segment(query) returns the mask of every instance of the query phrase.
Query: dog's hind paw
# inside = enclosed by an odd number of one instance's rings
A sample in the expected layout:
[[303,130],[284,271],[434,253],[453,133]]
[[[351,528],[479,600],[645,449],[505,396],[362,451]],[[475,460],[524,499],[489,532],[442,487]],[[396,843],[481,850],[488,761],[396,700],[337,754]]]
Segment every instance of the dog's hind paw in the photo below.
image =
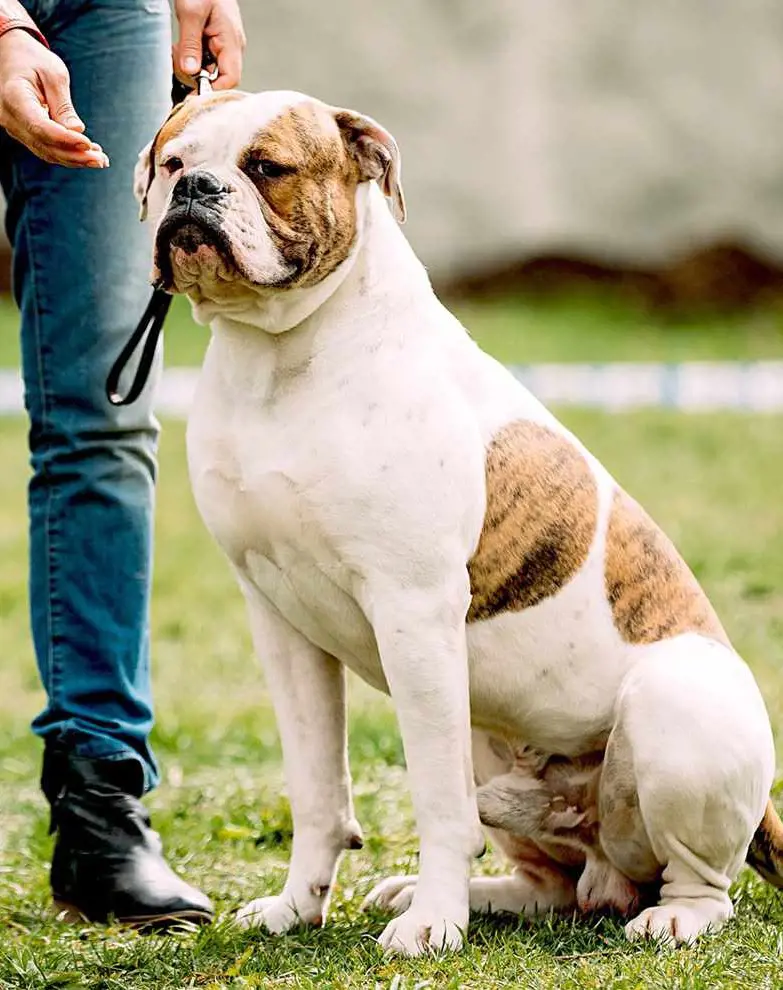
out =
[[390,876],[382,881],[373,888],[364,899],[361,905],[361,911],[376,909],[391,912],[395,914],[400,914],[409,908],[415,891],[417,877],[408,875]]

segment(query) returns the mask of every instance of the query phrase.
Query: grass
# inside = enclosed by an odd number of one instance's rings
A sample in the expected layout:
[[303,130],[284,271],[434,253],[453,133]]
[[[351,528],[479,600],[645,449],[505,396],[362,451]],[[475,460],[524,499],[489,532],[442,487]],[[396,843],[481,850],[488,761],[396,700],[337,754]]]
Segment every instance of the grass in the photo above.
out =
[[[746,360],[783,357],[783,314],[779,305],[769,304],[744,313],[673,315],[652,311],[633,297],[604,292],[571,294],[555,298],[503,298],[490,303],[471,304],[463,302],[453,307],[478,342],[505,363],[564,361],[661,360]],[[176,298],[165,329],[167,364],[185,366],[200,363],[209,331],[192,323],[187,302]],[[0,368],[19,366],[17,316],[11,300],[0,296]]]
[[[165,775],[149,804],[173,865],[212,895],[220,910],[220,922],[209,930],[162,939],[102,928],[71,929],[55,923],[49,908],[46,871],[50,848],[44,803],[37,789],[40,750],[27,725],[42,703],[27,627],[24,486],[26,476],[25,427],[19,419],[0,422],[0,623],[3,644],[0,687],[0,990],[164,990],[272,987],[411,990],[419,988],[657,988],[778,987],[783,985],[783,900],[747,870],[734,888],[738,916],[726,931],[694,948],[675,952],[626,944],[620,925],[608,919],[543,918],[530,923],[513,918],[472,923],[467,947],[459,957],[403,962],[383,958],[372,938],[381,932],[384,918],[360,916],[357,905],[374,881],[386,873],[414,871],[416,847],[399,737],[390,703],[351,681],[351,754],[357,805],[367,839],[364,851],[345,856],[328,928],[281,937],[235,931],[229,912],[252,897],[281,888],[292,834],[274,721],[252,653],[242,603],[225,564],[197,518],[186,477],[182,424],[166,422],[162,444],[153,617],[154,670],[158,721],[153,741]],[[684,416],[661,411],[616,416],[570,409],[562,416],[662,523],[685,552],[762,686],[778,739],[783,729],[783,555],[778,551],[783,524],[783,418],[743,415]],[[736,317],[671,318],[650,313],[628,299],[575,296],[557,300],[502,299],[490,305],[457,307],[462,318],[482,345],[507,362],[641,359],[645,360],[783,358],[780,313],[769,307]],[[166,330],[168,364],[189,365],[199,362],[207,338],[177,299]],[[0,299],[0,368],[18,365],[17,318],[11,304]],[[489,856],[479,868],[499,872],[503,863]]]
[[[373,882],[385,873],[415,870],[415,839],[396,724],[389,702],[352,681],[351,752],[358,811],[367,839],[364,851],[346,854],[328,928],[281,937],[235,931],[230,924],[230,910],[260,893],[280,889],[290,848],[291,829],[274,722],[252,653],[240,597],[225,564],[195,515],[186,475],[182,425],[166,422],[162,444],[153,622],[154,664],[158,719],[154,742],[164,770],[163,784],[148,800],[173,865],[216,899],[221,921],[209,930],[162,939],[102,928],[67,929],[53,920],[48,904],[46,869],[50,849],[44,804],[37,790],[39,749],[27,726],[42,702],[28,636],[25,591],[25,428],[21,420],[0,420],[0,621],[3,649],[0,670],[0,983],[2,990],[151,990],[275,988],[475,988],[479,990],[519,987],[566,990],[609,988],[775,988],[783,985],[783,899],[746,870],[734,888],[738,916],[724,932],[689,949],[675,951],[626,944],[619,923],[606,919],[544,918],[530,922],[512,918],[472,923],[467,948],[459,957],[405,961],[383,959],[373,939],[383,928],[382,916],[361,917],[357,904]],[[779,740],[783,729],[783,555],[779,550],[783,521],[783,418],[745,415],[685,416],[667,412],[610,415],[571,409],[562,417],[667,528],[705,584],[738,648],[750,662],[764,692]],[[503,864],[489,856],[479,869],[498,872]]]

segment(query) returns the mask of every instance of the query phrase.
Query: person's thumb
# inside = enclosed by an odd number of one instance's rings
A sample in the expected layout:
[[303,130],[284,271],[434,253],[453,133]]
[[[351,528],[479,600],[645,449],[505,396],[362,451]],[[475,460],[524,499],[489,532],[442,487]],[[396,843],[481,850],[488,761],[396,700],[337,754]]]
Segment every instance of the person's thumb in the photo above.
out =
[[206,19],[206,14],[203,5],[199,4],[179,6],[179,41],[177,48],[180,70],[187,75],[194,76],[199,72],[202,64],[202,51],[204,30]]
[[73,105],[70,90],[70,78],[64,66],[60,69],[52,70],[40,75],[43,86],[43,93],[51,119],[59,123],[68,129],[81,132],[85,130],[85,125],[78,115]]

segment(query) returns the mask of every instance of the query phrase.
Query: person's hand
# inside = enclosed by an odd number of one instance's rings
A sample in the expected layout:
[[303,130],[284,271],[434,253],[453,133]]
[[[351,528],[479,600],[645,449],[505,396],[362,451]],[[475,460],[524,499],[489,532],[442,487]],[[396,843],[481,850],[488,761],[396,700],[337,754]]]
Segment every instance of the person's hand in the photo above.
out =
[[25,30],[13,29],[0,36],[0,127],[44,161],[71,167],[108,167],[109,161],[102,149],[84,134],[85,126],[78,116],[72,104],[69,75],[66,67],[60,59]]
[[246,42],[237,0],[175,0],[175,12],[179,27],[179,39],[173,47],[173,59],[176,73],[184,79],[195,77],[201,68],[203,51],[206,47],[216,59],[219,75],[212,85],[216,90],[233,88],[241,79],[243,54]]

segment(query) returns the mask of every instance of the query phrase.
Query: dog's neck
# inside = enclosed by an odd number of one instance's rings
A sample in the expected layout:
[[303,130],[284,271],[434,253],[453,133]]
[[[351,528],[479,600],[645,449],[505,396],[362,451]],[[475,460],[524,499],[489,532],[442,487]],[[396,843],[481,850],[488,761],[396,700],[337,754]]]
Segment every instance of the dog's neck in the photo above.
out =
[[278,336],[305,324],[326,307],[334,314],[343,299],[354,311],[367,296],[381,292],[384,296],[401,289],[409,299],[412,294],[432,292],[426,273],[391,214],[385,199],[374,183],[363,183],[357,191],[357,234],[349,254],[337,268],[315,286],[297,289],[262,289],[240,293],[229,303],[204,302],[194,306],[194,314],[200,323],[210,322],[214,334],[254,328],[268,335]]

